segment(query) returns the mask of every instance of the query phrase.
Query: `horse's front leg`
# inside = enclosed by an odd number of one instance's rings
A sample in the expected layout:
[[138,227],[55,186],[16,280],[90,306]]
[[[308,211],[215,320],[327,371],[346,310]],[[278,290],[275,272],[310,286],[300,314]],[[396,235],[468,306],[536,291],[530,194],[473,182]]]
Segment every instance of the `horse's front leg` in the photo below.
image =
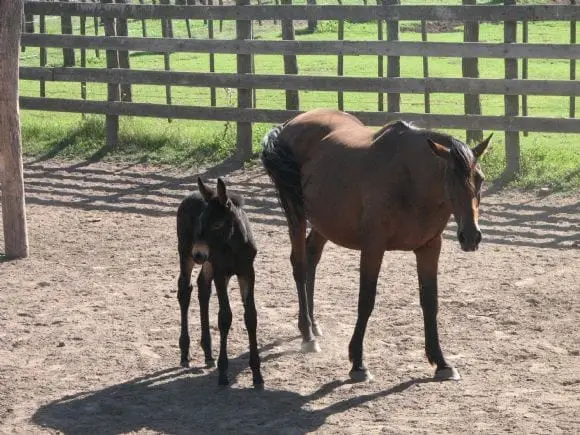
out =
[[420,301],[423,312],[425,336],[425,349],[427,358],[430,363],[436,365],[435,379],[442,380],[456,380],[460,379],[460,375],[454,367],[445,360],[440,345],[438,334],[437,320],[438,304],[438,288],[437,283],[438,267],[438,263],[441,247],[441,237],[439,236],[421,248],[415,251],[417,263],[417,267],[420,291]]
[[358,317],[353,335],[349,345],[349,358],[352,363],[352,368],[350,372],[351,379],[358,382],[370,380],[373,378],[363,360],[363,342],[368,320],[374,308],[377,283],[384,252],[383,245],[376,245],[361,249],[360,270],[360,286],[358,304]]
[[250,354],[249,365],[252,371],[253,380],[253,384],[255,388],[259,389],[263,388],[264,383],[260,368],[261,363],[258,350],[257,339],[257,313],[255,305],[254,292],[255,275],[253,266],[246,275],[238,275],[238,279],[240,287],[240,291],[244,308],[244,319],[246,327],[248,333]]
[[188,312],[192,290],[191,281],[191,275],[194,263],[192,257],[185,252],[180,251],[180,274],[178,280],[178,291],[177,295],[180,307],[181,321],[181,328],[179,340],[179,345],[181,354],[180,363],[182,367],[189,367],[189,355],[190,339],[188,331]]
[[206,262],[202,267],[197,280],[198,290],[198,299],[200,314],[201,338],[200,343],[204,353],[206,368],[215,367],[215,361],[212,354],[211,338],[209,320],[209,302],[211,294],[211,284],[213,277],[213,270],[210,262]]
[[214,276],[214,281],[219,302],[218,322],[220,333],[220,350],[218,360],[218,367],[219,377],[218,384],[223,386],[229,384],[228,371],[227,343],[228,335],[232,321],[232,312],[230,307],[227,289],[229,277],[218,274]]

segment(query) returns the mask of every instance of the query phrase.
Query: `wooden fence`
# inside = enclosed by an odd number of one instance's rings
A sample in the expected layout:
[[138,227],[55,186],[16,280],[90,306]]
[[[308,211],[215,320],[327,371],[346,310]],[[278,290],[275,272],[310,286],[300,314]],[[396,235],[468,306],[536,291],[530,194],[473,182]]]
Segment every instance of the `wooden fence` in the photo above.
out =
[[[300,112],[297,90],[336,91],[339,95],[338,104],[342,105],[342,92],[370,92],[379,94],[378,111],[352,112],[367,124],[379,126],[393,119],[404,119],[428,128],[466,129],[474,138],[484,129],[506,131],[507,172],[514,175],[519,169],[519,132],[580,133],[580,120],[575,118],[575,99],[580,93],[580,87],[575,78],[575,61],[580,55],[580,48],[576,43],[575,21],[580,17],[580,5],[552,5],[516,6],[508,0],[501,6],[405,6],[382,3],[378,6],[311,6],[290,5],[288,0],[282,0],[281,5],[250,5],[248,0],[238,0],[235,6],[205,5],[186,6],[170,5],[29,2],[25,3],[26,16],[67,16],[100,17],[105,25],[106,36],[26,33],[22,35],[22,44],[27,47],[53,48],[107,51],[107,68],[46,67],[46,53],[39,67],[21,67],[20,78],[25,80],[108,83],[108,101],[21,96],[21,108],[26,109],[103,114],[107,115],[109,144],[115,144],[119,115],[227,121],[237,122],[238,148],[241,158],[251,156],[251,124],[257,122],[281,123]],[[165,71],[132,70],[119,64],[119,54],[140,51],[166,53],[191,52],[212,54],[228,53],[237,55],[237,73],[173,72],[166,61]],[[146,20],[236,20],[235,40],[135,37],[119,36],[118,20]],[[148,84],[179,86],[238,89],[237,107],[216,107],[214,95],[210,106],[173,105],[168,91],[166,104],[135,103],[123,98],[122,86]],[[517,22],[525,22],[523,39],[527,41],[527,21],[570,21],[570,44],[516,43]],[[295,39],[291,20],[338,20],[339,24],[339,41],[300,41]],[[519,97],[531,95],[569,96],[570,118],[527,117],[527,100]],[[570,80],[527,80],[527,59],[564,59],[570,61]],[[339,60],[337,76],[307,76],[297,74],[296,55],[337,55]],[[426,36],[427,21],[459,21],[465,23],[465,43],[429,42]],[[341,58],[350,55],[374,55],[378,57],[380,78],[342,76]],[[428,98],[431,93],[465,94],[465,114],[452,115],[432,113]],[[464,58],[463,78],[446,78],[428,77],[428,61],[430,57]],[[344,39],[344,27],[340,25],[346,20],[353,22],[376,21],[380,29],[378,41],[351,41]],[[254,74],[253,58],[254,54],[275,54],[284,56],[285,75]],[[254,89],[277,89],[286,91],[286,101],[276,110],[255,108],[252,95]],[[252,21],[279,20],[282,26],[282,40],[252,40]],[[479,79],[477,71],[477,58],[497,58],[505,60],[505,79]],[[504,43],[478,42],[477,24],[488,21],[504,22]],[[424,78],[399,78],[399,60],[401,56],[423,56]],[[481,94],[505,95],[505,116],[482,115],[478,99]],[[422,25],[422,41],[400,41],[398,37],[399,20],[419,20]],[[400,112],[400,94],[425,94],[425,113]],[[518,72],[518,59],[523,59],[525,75],[520,80]],[[382,58],[387,56],[387,75],[383,77]],[[388,97],[387,112],[383,112],[382,94]],[[382,41],[382,25],[387,22],[386,38]]]

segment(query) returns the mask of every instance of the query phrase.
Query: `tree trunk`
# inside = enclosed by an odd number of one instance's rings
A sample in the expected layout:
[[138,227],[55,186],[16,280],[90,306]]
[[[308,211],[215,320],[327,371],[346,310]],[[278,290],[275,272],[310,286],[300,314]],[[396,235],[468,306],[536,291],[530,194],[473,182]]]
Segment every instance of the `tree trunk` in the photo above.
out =
[[20,39],[22,30],[21,23],[23,12],[23,0],[0,1],[0,169],[2,192],[2,210],[5,247],[5,255],[9,258],[23,258],[28,256],[28,243],[24,197],[23,170],[21,145],[18,94],[19,60]]

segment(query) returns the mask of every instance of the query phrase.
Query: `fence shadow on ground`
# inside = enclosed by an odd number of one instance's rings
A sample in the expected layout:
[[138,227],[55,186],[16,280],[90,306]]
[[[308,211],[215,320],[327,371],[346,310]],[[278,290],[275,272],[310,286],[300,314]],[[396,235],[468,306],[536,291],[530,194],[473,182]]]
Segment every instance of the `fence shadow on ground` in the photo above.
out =
[[[83,163],[66,166],[34,162],[25,164],[25,184],[28,204],[76,208],[88,211],[110,211],[138,214],[155,217],[174,216],[180,201],[188,194],[196,190],[197,174],[181,175],[165,171],[137,170],[131,166],[113,167]],[[580,245],[580,202],[558,206],[548,206],[515,201],[492,203],[483,199],[482,216],[480,220],[486,243],[547,248],[578,249]],[[231,190],[244,195],[248,214],[253,222],[273,226],[285,226],[286,222],[278,204],[275,191],[260,169],[235,173],[240,166],[234,158],[199,172],[199,175],[211,185],[216,177],[234,175],[237,181],[230,183]],[[445,238],[455,239],[453,222],[445,232]]]
[[[188,370],[177,368],[168,368],[96,391],[84,392],[61,398],[39,408],[32,417],[32,421],[39,426],[54,429],[66,434],[106,434],[127,433],[146,429],[161,433],[175,434],[182,433],[280,433],[283,429],[288,433],[307,433],[321,427],[328,417],[383,397],[402,392],[416,384],[433,382],[431,378],[408,380],[385,390],[369,394],[357,395],[348,399],[338,401],[323,409],[312,410],[309,403],[327,396],[346,382],[339,380],[329,382],[310,395],[301,395],[294,392],[268,389],[267,378],[265,391],[257,391],[252,388],[217,388],[217,374],[213,371],[195,376],[190,375]],[[248,353],[230,360],[230,373],[235,376],[247,369]],[[263,356],[263,362],[275,359],[281,354],[274,353]],[[273,344],[261,349],[262,353]]]

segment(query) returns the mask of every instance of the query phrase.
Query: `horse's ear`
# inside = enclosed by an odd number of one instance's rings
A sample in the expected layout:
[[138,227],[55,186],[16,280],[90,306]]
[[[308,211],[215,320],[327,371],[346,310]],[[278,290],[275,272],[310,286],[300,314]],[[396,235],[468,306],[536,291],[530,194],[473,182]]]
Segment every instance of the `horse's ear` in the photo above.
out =
[[207,202],[213,197],[213,193],[211,189],[207,188],[200,177],[198,177],[197,182],[199,191],[201,194],[204,200]]
[[451,153],[449,149],[444,146],[440,144],[435,142],[428,138],[427,140],[431,149],[435,155],[443,159],[447,160],[451,159]]
[[493,135],[493,133],[491,133],[486,139],[477,145],[473,148],[472,147],[472,151],[476,160],[480,159],[487,151],[491,139]]
[[225,184],[221,178],[218,178],[217,183],[217,194],[220,204],[224,205],[224,206],[228,204],[228,199]]

